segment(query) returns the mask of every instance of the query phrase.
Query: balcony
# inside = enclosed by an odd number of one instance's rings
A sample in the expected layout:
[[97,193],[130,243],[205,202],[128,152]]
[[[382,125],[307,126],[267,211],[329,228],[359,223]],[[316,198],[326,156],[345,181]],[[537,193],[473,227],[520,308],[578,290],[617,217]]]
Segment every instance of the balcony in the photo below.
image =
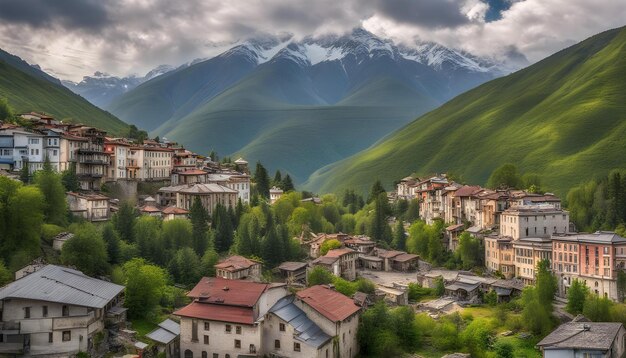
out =
[[78,173],[77,176],[81,179],[98,179],[103,177],[103,174],[101,173]]
[[5,322],[0,322],[0,334],[4,334],[8,335],[13,334],[18,334],[20,330],[20,322],[18,321],[9,321]]
[[53,330],[57,330],[77,328],[87,328],[91,324],[97,320],[93,311],[88,314],[83,316],[58,317],[53,319],[52,326]]
[[98,159],[82,159],[78,162],[82,164],[97,165],[108,165],[109,163],[109,161]]
[[78,154],[105,154],[103,148],[93,147],[91,148],[79,148],[78,150]]

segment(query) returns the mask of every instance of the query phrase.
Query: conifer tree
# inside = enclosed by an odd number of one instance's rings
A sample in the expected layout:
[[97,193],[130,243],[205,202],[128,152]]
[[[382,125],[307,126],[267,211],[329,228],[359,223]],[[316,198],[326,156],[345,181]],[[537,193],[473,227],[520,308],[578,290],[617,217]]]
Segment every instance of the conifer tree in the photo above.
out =
[[45,198],[45,202],[44,213],[46,222],[62,226],[66,225],[67,213],[67,203],[64,188],[59,175],[53,169],[48,157],[46,156],[42,170],[37,172],[35,176],[35,184],[39,187]]
[[267,171],[263,165],[259,162],[257,162],[256,167],[254,178],[256,186],[256,190],[259,195],[265,198],[269,198],[270,180]]
[[192,224],[192,245],[197,255],[203,254],[206,250],[208,245],[208,238],[207,234],[208,228],[208,222],[209,218],[206,210],[203,206],[199,197],[195,197],[191,207],[189,216]]
[[287,192],[295,190],[295,187],[291,178],[289,174],[288,174],[283,178],[282,183],[282,190],[285,192]]

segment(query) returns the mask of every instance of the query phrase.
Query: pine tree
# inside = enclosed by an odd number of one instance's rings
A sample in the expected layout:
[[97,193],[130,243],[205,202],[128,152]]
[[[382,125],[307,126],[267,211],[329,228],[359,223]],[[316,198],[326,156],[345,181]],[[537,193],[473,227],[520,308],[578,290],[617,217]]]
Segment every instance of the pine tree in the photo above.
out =
[[219,204],[214,208],[214,214],[212,220],[212,227],[215,231],[215,247],[216,251],[221,252],[225,252],[229,250],[232,244],[233,240],[233,231],[232,220],[226,208],[223,205]]
[[197,255],[203,254],[206,250],[208,245],[208,237],[207,233],[208,229],[208,214],[206,210],[203,206],[199,197],[196,196],[190,208],[190,212],[189,216],[192,224],[192,245]]
[[398,219],[394,233],[393,246],[398,250],[402,251],[406,250],[406,235],[403,221]]
[[102,237],[106,244],[109,261],[111,264],[115,264],[120,263],[120,241],[119,237],[111,223],[107,223],[104,227],[102,231]]
[[53,169],[48,157],[46,156],[42,170],[37,172],[35,176],[35,183],[44,195],[45,199],[45,207],[44,212],[46,222],[62,226],[66,225],[67,214],[68,210],[65,192],[60,176]]
[[256,190],[259,195],[265,198],[269,198],[270,180],[267,171],[263,165],[259,162],[257,162],[256,167],[254,178],[256,186]]
[[272,227],[274,228],[269,229],[263,241],[262,256],[268,268],[273,268],[280,264],[283,260],[281,245],[281,241],[277,233],[276,228]]
[[377,199],[381,193],[386,193],[386,192],[380,181],[381,180],[376,180],[374,184],[372,186],[370,190],[370,193],[368,198],[367,203],[369,203]]
[[273,185],[278,187],[282,188],[282,175],[280,171],[278,170],[276,170],[273,182]]
[[389,214],[390,210],[387,198],[385,193],[381,193],[376,199],[375,203],[374,212],[372,220],[370,224],[369,233],[373,240],[380,242],[390,243],[392,239],[391,231],[387,222],[387,218]]
[[118,212],[112,217],[112,222],[120,238],[128,243],[134,242],[134,228],[135,220],[138,214],[131,202],[125,201],[119,206]]
[[22,160],[22,167],[20,171],[20,174],[19,179],[25,184],[30,184],[30,180],[29,163],[27,159]]
[[291,178],[289,174],[288,174],[283,178],[282,183],[282,190],[285,192],[294,191],[295,189],[295,187]]

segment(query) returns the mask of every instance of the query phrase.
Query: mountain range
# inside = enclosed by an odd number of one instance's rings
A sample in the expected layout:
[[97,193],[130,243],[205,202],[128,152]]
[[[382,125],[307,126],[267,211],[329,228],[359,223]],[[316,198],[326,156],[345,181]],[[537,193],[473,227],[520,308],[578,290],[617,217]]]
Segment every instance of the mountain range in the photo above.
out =
[[313,171],[364,149],[421,114],[433,109],[459,94],[502,74],[503,69],[498,63],[432,43],[419,43],[409,47],[397,45],[361,29],[356,29],[349,34],[297,40],[288,35],[280,37],[265,35],[242,41],[218,56],[171,71],[145,82],[115,98],[105,108],[122,119],[159,136],[184,143],[191,149],[201,153],[214,150],[223,156],[243,156],[252,162],[260,160],[272,170],[279,169],[287,171],[299,182],[305,181]]
[[626,148],[626,51],[626,26],[599,34],[555,54],[513,74],[493,80],[458,96],[440,107],[420,117],[370,148],[315,172],[305,184],[305,188],[318,192],[339,192],[346,188],[355,188],[364,193],[377,177],[389,188],[393,182],[410,174],[429,175],[433,173],[453,172],[469,183],[485,183],[492,170],[505,163],[514,163],[522,172],[539,174],[545,189],[565,194],[567,189],[597,176],[605,176],[612,168],[625,168]]
[[34,111],[45,112],[59,119],[74,122],[79,122],[101,128],[118,135],[126,134],[128,125],[109,113],[97,107],[78,95],[63,86],[60,80],[51,76],[43,71],[37,65],[31,65],[22,59],[0,49],[0,98],[6,98],[13,109],[19,113]]

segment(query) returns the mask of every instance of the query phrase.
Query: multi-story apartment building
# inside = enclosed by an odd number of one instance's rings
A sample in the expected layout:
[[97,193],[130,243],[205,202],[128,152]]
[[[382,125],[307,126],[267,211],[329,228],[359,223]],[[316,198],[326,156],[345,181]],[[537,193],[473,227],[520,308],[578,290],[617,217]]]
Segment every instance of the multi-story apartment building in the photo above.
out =
[[107,138],[105,141],[105,152],[109,155],[110,161],[107,171],[106,180],[111,181],[124,180],[128,179],[128,173],[129,171],[127,167],[130,149],[131,144],[122,139]]
[[416,184],[416,191],[420,204],[420,217],[428,224],[432,224],[434,219],[444,218],[443,211],[442,195],[446,187],[450,184],[448,180],[445,176],[435,176]]
[[89,277],[79,271],[54,265],[47,265],[5,286],[0,289],[0,355],[20,355],[50,357],[64,357],[73,356],[79,352],[88,352],[94,348],[94,336],[103,330],[108,311],[121,304],[124,287],[108,282]]
[[68,192],[66,196],[70,212],[74,215],[85,219],[92,222],[109,220],[111,216],[109,197],[104,195],[89,193],[90,194],[80,193]]
[[397,185],[397,198],[399,199],[410,200],[415,199],[416,195],[415,188],[416,188],[416,184],[419,180],[409,176],[402,179]]
[[515,253],[513,247],[513,239],[509,237],[501,237],[496,235],[494,236],[487,236],[484,238],[485,252],[485,265],[488,271],[493,272],[498,272],[505,276],[505,278],[512,278],[515,274]]
[[522,205],[512,207],[506,210],[501,214],[500,225],[500,235],[512,237],[515,240],[522,238],[535,237],[540,237],[549,238],[551,235],[559,233],[567,233],[569,228],[569,212],[558,209],[551,205],[544,204],[538,205]]
[[172,164],[173,150],[169,148],[157,146],[150,147],[146,146],[144,148],[144,157],[143,164],[144,180],[152,180],[156,181],[169,180],[172,169]]
[[525,237],[513,241],[513,246],[515,261],[515,276],[521,279],[526,284],[534,284],[536,279],[536,273],[537,267],[540,261],[545,260],[551,261],[552,257],[552,243],[550,238],[542,237]]
[[109,156],[104,149],[104,142],[105,132],[94,127],[82,126],[78,126],[70,129],[70,134],[88,139],[85,141],[75,141],[80,145],[76,152],[76,171],[80,184],[82,190],[100,190],[110,161]]
[[617,285],[617,275],[620,270],[624,270],[626,263],[626,239],[612,232],[599,231],[591,234],[587,233],[564,235],[553,235],[552,240],[553,255],[552,268],[558,279],[559,294],[564,297],[574,278],[584,282],[591,292],[614,300],[618,300]]

